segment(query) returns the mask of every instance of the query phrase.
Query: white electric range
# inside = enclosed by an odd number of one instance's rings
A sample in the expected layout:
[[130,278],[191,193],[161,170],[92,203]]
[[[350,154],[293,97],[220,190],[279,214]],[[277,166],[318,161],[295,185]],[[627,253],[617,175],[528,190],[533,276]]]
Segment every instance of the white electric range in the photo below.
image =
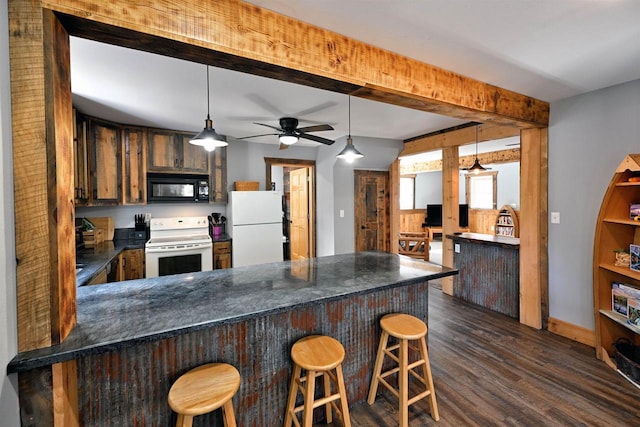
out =
[[176,217],[174,218],[151,218],[150,223],[150,238],[145,245],[146,267],[146,277],[150,278],[174,274],[202,271],[208,271],[213,269],[212,249],[212,240],[209,234],[209,225],[207,217]]

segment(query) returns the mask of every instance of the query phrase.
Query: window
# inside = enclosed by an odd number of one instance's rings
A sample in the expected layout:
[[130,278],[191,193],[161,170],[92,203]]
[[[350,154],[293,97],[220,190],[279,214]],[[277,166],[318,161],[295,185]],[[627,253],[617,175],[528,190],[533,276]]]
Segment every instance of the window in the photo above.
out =
[[405,210],[414,209],[414,202],[415,180],[415,176],[404,176],[400,178],[400,209]]
[[483,173],[466,175],[466,199],[471,209],[497,209],[497,172],[485,172]]

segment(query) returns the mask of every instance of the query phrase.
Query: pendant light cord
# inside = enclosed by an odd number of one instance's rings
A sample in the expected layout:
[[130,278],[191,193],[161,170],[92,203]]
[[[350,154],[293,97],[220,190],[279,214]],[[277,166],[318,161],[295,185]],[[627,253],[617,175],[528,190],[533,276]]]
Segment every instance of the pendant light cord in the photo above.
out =
[[351,121],[350,110],[350,96],[349,94],[348,101],[348,115],[349,133],[349,137],[351,137],[350,128]]
[[206,66],[207,76],[207,119],[210,120],[210,97],[209,78],[209,67],[208,65]]

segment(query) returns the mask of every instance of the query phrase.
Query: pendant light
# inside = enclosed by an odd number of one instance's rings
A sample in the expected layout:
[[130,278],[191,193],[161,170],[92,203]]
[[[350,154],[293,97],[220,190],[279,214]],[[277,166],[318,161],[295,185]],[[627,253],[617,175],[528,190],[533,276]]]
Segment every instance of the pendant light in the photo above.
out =
[[209,77],[209,67],[207,64],[207,116],[204,129],[197,135],[189,141],[192,145],[202,146],[209,152],[213,151],[217,147],[223,147],[228,145],[225,137],[216,133],[212,126],[212,121],[210,118],[210,100]]
[[345,147],[336,157],[338,158],[345,159],[348,163],[352,163],[356,159],[364,157],[364,155],[357,150],[353,144],[350,131],[350,95],[349,97],[349,128],[349,133],[347,139],[347,143]]
[[475,174],[488,170],[492,169],[491,168],[487,168],[482,166],[479,162],[478,157],[478,126],[480,126],[476,124],[475,128],[475,132],[476,136],[475,139],[476,151],[474,164],[469,168],[464,169],[468,172]]

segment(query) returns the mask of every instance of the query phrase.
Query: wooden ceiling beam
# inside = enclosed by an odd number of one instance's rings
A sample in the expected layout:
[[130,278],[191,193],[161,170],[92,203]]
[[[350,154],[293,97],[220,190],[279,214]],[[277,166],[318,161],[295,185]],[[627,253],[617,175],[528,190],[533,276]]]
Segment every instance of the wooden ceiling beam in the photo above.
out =
[[185,56],[211,65],[232,68],[239,71],[291,81],[292,75],[296,82],[396,105],[459,118],[522,128],[547,127],[549,118],[549,103],[454,73],[344,36],[238,0],[184,0],[179,2],[164,0],[133,2],[129,0],[42,0],[43,7],[65,14],[67,18],[61,18],[70,34],[110,42],[114,36],[120,35],[127,46],[152,52],[180,57]]
[[[476,137],[475,126],[465,127],[466,128],[456,129],[451,131],[429,136],[415,138],[405,141],[404,147],[399,157],[417,154],[447,147],[467,145],[475,143]],[[520,136],[520,129],[512,127],[495,125],[496,124],[482,124],[478,126],[478,142],[483,142],[511,137]]]
[[[520,148],[511,149],[478,154],[478,159],[481,165],[511,163],[520,161]],[[436,160],[400,165],[400,173],[402,176],[424,172],[438,171],[442,171],[442,159]],[[459,168],[468,168],[472,166],[475,160],[475,155],[459,156]]]

